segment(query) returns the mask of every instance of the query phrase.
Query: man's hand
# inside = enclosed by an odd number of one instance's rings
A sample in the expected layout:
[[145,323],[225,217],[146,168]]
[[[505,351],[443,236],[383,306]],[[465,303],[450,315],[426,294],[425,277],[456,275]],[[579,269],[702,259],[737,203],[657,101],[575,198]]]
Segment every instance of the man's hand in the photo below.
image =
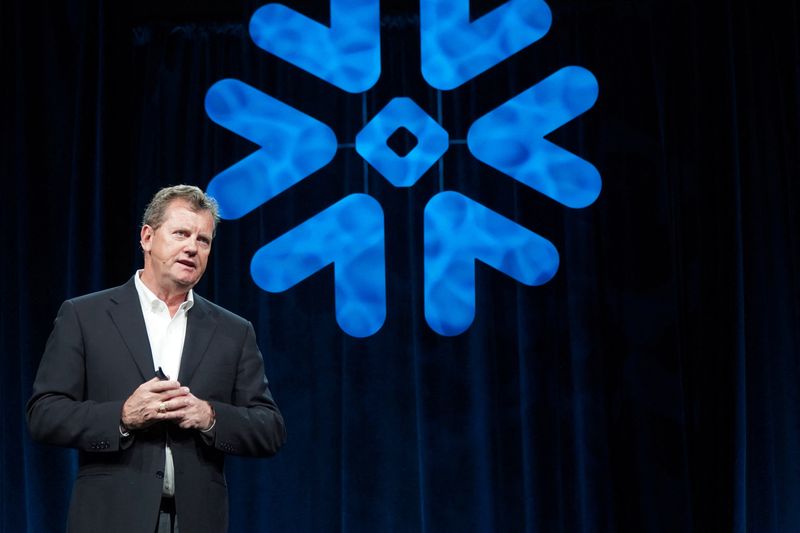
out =
[[121,422],[126,430],[136,430],[145,428],[160,420],[178,420],[183,418],[181,411],[186,405],[184,398],[190,396],[188,387],[180,387],[180,383],[174,380],[161,380],[154,378],[139,386],[125,402],[122,409]]
[[187,391],[187,394],[172,401],[175,405],[170,413],[176,415],[175,419],[179,426],[184,429],[189,429],[208,430],[214,422],[214,413],[210,404],[206,401],[202,400]]

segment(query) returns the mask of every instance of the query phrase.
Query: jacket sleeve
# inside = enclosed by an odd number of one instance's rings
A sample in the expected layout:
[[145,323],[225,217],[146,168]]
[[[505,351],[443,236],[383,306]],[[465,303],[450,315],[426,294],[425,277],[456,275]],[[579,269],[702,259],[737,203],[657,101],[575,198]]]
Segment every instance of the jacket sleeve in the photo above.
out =
[[33,393],[26,407],[28,425],[32,438],[42,443],[73,448],[90,452],[111,452],[120,450],[119,423],[123,401],[96,402],[85,400],[86,360],[82,327],[73,302],[67,301],[62,304],[54,323],[54,328],[48,340],[33,386]]
[[257,345],[253,326],[248,322],[237,365],[232,393],[232,403],[211,400],[210,403],[215,411],[216,423],[206,442],[222,452],[238,455],[267,457],[275,454],[286,441],[286,433],[283,418],[272,396],[265,376],[263,360]]

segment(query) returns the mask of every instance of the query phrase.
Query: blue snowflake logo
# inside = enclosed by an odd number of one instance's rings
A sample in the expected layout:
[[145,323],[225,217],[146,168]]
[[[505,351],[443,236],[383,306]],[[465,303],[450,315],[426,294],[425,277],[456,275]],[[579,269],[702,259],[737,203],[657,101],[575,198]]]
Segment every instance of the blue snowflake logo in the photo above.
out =
[[[555,246],[545,238],[456,191],[442,191],[430,200],[424,210],[424,308],[427,324],[440,335],[453,336],[467,330],[475,316],[475,260],[479,260],[529,286],[545,284],[555,275],[560,260]],[[376,199],[366,194],[349,195],[259,249],[252,258],[251,275],[257,285],[267,292],[283,292],[331,263],[334,267],[336,319],[343,331],[355,337],[369,337],[381,328],[386,318],[386,278],[383,210]],[[474,121],[467,134],[467,147],[475,158],[568,208],[588,207],[600,194],[601,178],[594,165],[545,139],[547,135],[593,107],[599,89],[595,77],[585,68],[570,66],[561,69]],[[210,120],[257,144],[261,148],[213,177],[207,191],[218,200],[223,219],[240,218],[328,164],[337,151],[337,136],[327,125],[239,80],[225,78],[208,89],[205,107]],[[355,94],[369,90],[380,79],[380,0],[331,0],[329,27],[278,3],[260,7],[251,18],[249,30],[254,44],[342,90]],[[453,90],[545,36],[553,18],[544,0],[511,0],[470,22],[469,0],[420,0],[421,65],[423,77],[435,90]],[[411,99],[397,96],[378,112],[355,137],[355,151],[395,187],[411,187],[449,148],[449,134]],[[404,156],[389,148],[387,140],[402,129],[417,141]]]

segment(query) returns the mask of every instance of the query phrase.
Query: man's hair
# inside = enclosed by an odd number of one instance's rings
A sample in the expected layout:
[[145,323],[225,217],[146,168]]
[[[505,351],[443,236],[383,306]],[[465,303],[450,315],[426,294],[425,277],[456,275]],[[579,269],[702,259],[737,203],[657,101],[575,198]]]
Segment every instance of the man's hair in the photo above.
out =
[[205,193],[199,187],[188,185],[176,185],[163,188],[155,194],[145,209],[142,220],[142,225],[148,225],[157,230],[164,222],[167,207],[175,200],[185,200],[193,211],[210,211],[214,224],[214,234],[219,220],[219,212],[218,205],[215,199]]

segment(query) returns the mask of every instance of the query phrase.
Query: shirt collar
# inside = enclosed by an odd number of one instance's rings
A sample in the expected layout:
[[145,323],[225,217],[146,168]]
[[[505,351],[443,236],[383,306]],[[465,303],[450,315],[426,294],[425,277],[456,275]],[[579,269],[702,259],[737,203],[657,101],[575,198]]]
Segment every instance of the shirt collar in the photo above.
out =
[[[165,302],[159,299],[140,279],[143,270],[141,269],[136,271],[134,277],[134,281],[142,308],[153,311],[158,311],[167,307]],[[178,311],[182,310],[188,312],[194,304],[193,291],[191,288],[184,302],[180,306]]]

